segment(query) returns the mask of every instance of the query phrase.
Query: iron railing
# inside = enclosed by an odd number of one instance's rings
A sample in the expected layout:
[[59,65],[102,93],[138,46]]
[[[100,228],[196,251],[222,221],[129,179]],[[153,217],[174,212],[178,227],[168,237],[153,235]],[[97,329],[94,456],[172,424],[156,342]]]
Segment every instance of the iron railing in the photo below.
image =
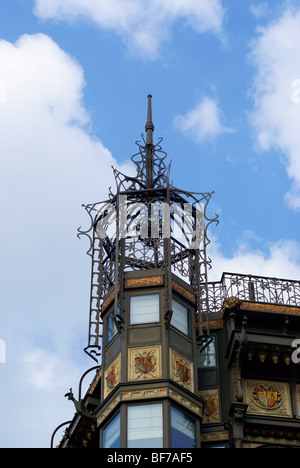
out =
[[222,308],[225,299],[231,297],[236,297],[242,300],[247,301],[296,307],[300,307],[300,281],[258,276],[250,275],[246,275],[224,272],[220,282],[212,282],[208,284],[209,310],[212,313],[219,312]]

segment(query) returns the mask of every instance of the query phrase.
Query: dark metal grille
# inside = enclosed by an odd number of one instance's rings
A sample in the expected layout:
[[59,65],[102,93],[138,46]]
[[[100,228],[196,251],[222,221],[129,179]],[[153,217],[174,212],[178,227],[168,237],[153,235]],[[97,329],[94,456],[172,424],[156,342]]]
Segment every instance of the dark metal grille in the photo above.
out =
[[228,273],[224,273],[222,280],[226,293],[227,297],[235,296],[243,300],[274,304],[300,307],[300,282],[290,280],[275,278],[254,276],[250,275],[243,275]]
[[214,282],[208,283],[209,313],[219,312],[222,308],[225,299],[231,297],[236,297],[242,300],[247,301],[296,307],[300,307],[300,281],[250,275],[245,275],[225,272],[220,282]]

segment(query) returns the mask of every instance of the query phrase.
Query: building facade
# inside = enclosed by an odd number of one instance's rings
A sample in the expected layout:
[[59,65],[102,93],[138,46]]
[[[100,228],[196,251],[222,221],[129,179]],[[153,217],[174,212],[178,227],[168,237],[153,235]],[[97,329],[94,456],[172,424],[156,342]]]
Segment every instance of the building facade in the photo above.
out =
[[166,154],[162,149],[160,140],[154,145],[151,96],[148,96],[146,134],[132,159],[137,169],[136,177],[128,177],[115,170],[116,192],[110,191],[108,201],[85,206],[91,221],[89,229],[78,233],[89,237],[92,267],[88,346],[84,350],[96,363],[84,376],[81,382],[93,372],[95,376],[86,395],[74,396],[72,390],[66,396],[74,402],[76,410],[73,420],[63,424],[67,428],[59,448],[221,448],[300,447],[300,368],[295,362],[295,341],[300,335],[300,282],[224,273],[220,282],[209,283],[207,273],[211,262],[207,255],[209,225],[219,222],[217,217],[209,218],[209,202],[213,193],[192,193],[176,188],[169,180],[170,167],[166,165]]

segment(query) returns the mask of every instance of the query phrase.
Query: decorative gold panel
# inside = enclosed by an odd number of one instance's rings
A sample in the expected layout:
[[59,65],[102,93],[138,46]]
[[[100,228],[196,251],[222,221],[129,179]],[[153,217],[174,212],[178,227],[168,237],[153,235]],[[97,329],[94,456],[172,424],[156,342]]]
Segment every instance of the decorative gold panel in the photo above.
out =
[[162,378],[162,369],[161,350],[161,346],[137,348],[130,348],[128,351],[128,381],[134,381],[149,380],[158,379]]
[[[210,320],[209,324],[210,330],[218,330],[224,328],[224,321],[222,320]],[[207,322],[202,322],[202,324],[201,324],[204,330],[207,330]]]
[[169,395],[171,399],[172,399],[194,413],[201,417],[203,413],[202,407],[198,405],[193,404],[192,402],[178,393],[170,389],[169,391]]
[[174,350],[170,348],[170,378],[188,390],[194,393],[194,378],[193,363],[182,356]]
[[202,406],[195,404],[188,399],[183,397],[183,396],[169,388],[165,387],[161,388],[155,388],[142,390],[138,390],[130,392],[122,392],[117,395],[103,413],[101,413],[97,421],[99,426],[107,419],[115,408],[122,402],[130,402],[148,399],[151,398],[151,399],[158,398],[160,399],[169,398],[176,402],[185,408],[192,412],[199,417],[203,416],[202,415]]
[[201,434],[201,442],[204,443],[210,442],[211,443],[221,442],[228,441],[230,438],[229,432],[225,431],[221,431],[223,432],[204,433]]
[[[104,312],[114,299],[115,297],[115,291],[113,291],[106,299],[103,303],[101,308],[102,312]],[[118,287],[118,291],[120,291],[120,284]]]
[[141,287],[150,286],[158,286],[163,285],[163,276],[160,276],[156,277],[139,278],[131,279],[127,279],[126,282],[126,287],[129,288]]
[[104,373],[104,399],[108,396],[121,381],[121,354],[119,354],[117,358],[108,366]]
[[172,285],[173,289],[177,291],[178,293],[182,295],[190,301],[195,303],[196,301],[196,296],[190,292],[186,289],[181,286],[174,281],[172,281]]
[[205,401],[203,415],[203,424],[207,424],[220,422],[220,413],[219,394],[217,389],[215,390],[205,390],[199,391],[199,396]]
[[244,382],[244,390],[246,402],[248,405],[248,414],[257,414],[275,417],[292,417],[291,401],[289,385],[288,383],[273,382],[265,381],[252,381],[249,380]]
[[296,404],[297,418],[300,418],[300,385],[297,385],[296,388]]
[[251,310],[272,313],[276,313],[280,314],[289,315],[300,316],[300,308],[298,307],[291,307],[284,305],[266,304],[254,302],[242,302],[241,307],[241,309],[246,310]]
[[144,390],[129,392],[123,392],[122,395],[122,401],[136,400],[140,400],[152,398],[164,398],[168,396],[168,389],[166,388],[161,388],[163,389],[158,389]]

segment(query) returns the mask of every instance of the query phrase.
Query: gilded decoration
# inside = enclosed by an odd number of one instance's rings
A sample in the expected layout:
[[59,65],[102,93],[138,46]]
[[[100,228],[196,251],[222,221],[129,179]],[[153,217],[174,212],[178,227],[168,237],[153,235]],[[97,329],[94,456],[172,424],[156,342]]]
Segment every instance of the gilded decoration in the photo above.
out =
[[296,390],[296,404],[297,418],[299,418],[300,420],[300,385],[297,385]]
[[127,279],[126,282],[126,287],[129,288],[141,287],[150,286],[159,286],[163,285],[163,276],[159,276],[157,277],[139,278],[131,279]]
[[199,395],[205,402],[204,406],[203,417],[203,424],[207,424],[220,422],[220,413],[219,394],[217,389],[215,390],[205,390],[199,391]]
[[265,304],[256,302],[242,302],[241,309],[244,310],[251,310],[272,313],[276,313],[280,314],[289,315],[300,316],[300,308],[298,307],[290,307],[286,305]]
[[190,301],[194,303],[196,302],[196,296],[181,286],[176,283],[175,281],[172,281],[172,285],[173,289],[177,291],[178,293],[182,295]]
[[[218,330],[224,328],[224,321],[222,320],[210,320],[209,324],[210,330]],[[207,322],[203,322],[201,323],[203,330],[207,330]]]
[[194,391],[194,382],[193,363],[182,356],[172,349],[170,349],[170,375],[171,379],[188,390],[192,392]]
[[231,297],[227,298],[226,298],[224,302],[223,308],[223,312],[226,308],[235,309],[239,309],[243,302],[241,300],[234,296]]
[[108,396],[121,381],[121,354],[119,354],[117,358],[108,366],[104,373],[104,399]]
[[150,380],[163,378],[162,377],[161,346],[154,346],[156,347],[134,348],[130,348],[128,351],[128,380],[133,381]]
[[88,393],[91,395],[92,395],[95,389],[101,378],[102,374],[102,369],[100,369],[100,370],[94,379],[94,381],[92,383]]
[[275,417],[292,417],[291,403],[290,396],[289,384],[285,383],[276,382],[246,381],[244,384],[245,395],[248,406],[248,413],[253,414],[269,415]]
[[169,394],[170,398],[179,403],[186,408],[193,412],[199,416],[202,416],[202,409],[200,406],[193,404],[193,403],[177,393],[171,390],[169,390]]
[[248,443],[246,442],[244,443],[242,443],[242,449],[256,449],[262,447],[263,444]]
[[[296,439],[292,439],[287,437],[282,437],[264,436],[258,435],[260,436],[249,436],[247,435],[244,443],[242,444],[242,448],[256,448],[260,447],[264,445],[274,445],[274,447],[279,445],[281,445],[300,448],[300,441]],[[291,435],[289,434],[281,431],[279,432],[283,435]]]
[[122,393],[122,401],[135,400],[139,400],[151,398],[158,398],[167,397],[168,395],[168,391],[167,387],[162,389],[154,389],[141,391],[127,392]]
[[169,398],[178,403],[196,415],[200,417],[202,416],[202,407],[193,403],[187,399],[170,389],[166,388],[154,388],[154,389],[131,391],[133,392],[123,392],[118,395],[109,405],[105,410],[99,417],[97,421],[98,423],[98,427],[106,420],[118,405],[122,402],[135,401],[148,399],[161,398]]
[[[104,312],[114,299],[115,297],[115,291],[113,291],[106,299],[103,303],[101,308],[102,310],[102,312]],[[118,286],[118,291],[120,291],[120,286]]]
[[106,409],[99,417],[97,421],[98,428],[102,423],[111,413],[115,408],[121,401],[121,395],[118,395],[116,399],[114,399],[111,403]]
[[228,441],[230,437],[229,436],[229,432],[225,431],[221,431],[223,432],[204,433],[201,434],[201,441],[202,443],[209,442],[211,443],[224,441]]

